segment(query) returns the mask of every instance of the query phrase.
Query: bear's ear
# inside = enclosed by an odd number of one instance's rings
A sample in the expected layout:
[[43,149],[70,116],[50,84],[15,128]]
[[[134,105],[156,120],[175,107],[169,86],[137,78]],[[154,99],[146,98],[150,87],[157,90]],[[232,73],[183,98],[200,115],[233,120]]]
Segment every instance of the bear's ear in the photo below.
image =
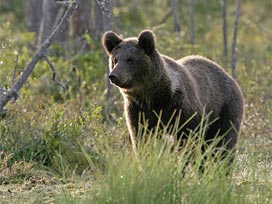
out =
[[144,30],[146,31],[142,31],[139,35],[138,40],[139,42],[138,43],[144,50],[147,54],[152,54],[152,53],[155,49],[155,36],[152,31],[148,30]]
[[106,51],[108,55],[110,55],[112,51],[118,44],[122,42],[122,39],[115,33],[111,31],[110,31],[103,33],[102,42],[103,46]]

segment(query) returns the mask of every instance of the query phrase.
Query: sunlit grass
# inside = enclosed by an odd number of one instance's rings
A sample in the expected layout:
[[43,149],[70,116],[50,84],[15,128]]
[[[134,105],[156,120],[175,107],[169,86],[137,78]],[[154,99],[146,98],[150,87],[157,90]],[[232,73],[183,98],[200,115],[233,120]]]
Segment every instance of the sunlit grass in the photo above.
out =
[[[142,133],[144,134],[143,138],[138,140],[136,156],[132,149],[130,144],[123,146],[119,151],[106,144],[103,145],[100,156],[103,162],[102,168],[93,169],[93,174],[96,178],[92,182],[92,189],[82,198],[65,193],[58,197],[59,203],[64,202],[79,203],[87,200],[91,203],[126,203],[130,204],[137,203],[214,203],[234,203],[233,184],[232,174],[229,167],[229,154],[225,159],[221,159],[221,152],[214,153],[214,148],[220,139],[217,139],[203,151],[202,148],[205,143],[202,138],[205,131],[206,125],[202,125],[198,131],[192,132],[188,140],[181,150],[178,144],[169,143],[169,138],[162,137],[165,131],[158,131],[154,133],[149,133],[143,129]],[[91,166],[94,164],[91,157],[85,151],[85,156]],[[203,172],[199,170],[203,164],[205,168]]]

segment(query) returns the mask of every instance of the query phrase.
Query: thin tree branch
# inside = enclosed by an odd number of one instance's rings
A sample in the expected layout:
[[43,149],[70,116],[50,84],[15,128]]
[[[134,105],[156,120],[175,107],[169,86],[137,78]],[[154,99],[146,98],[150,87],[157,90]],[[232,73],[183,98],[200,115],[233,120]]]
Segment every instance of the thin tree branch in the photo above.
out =
[[15,64],[12,78],[12,85],[14,85],[16,78],[16,74],[18,62],[18,55],[16,55]]
[[158,24],[159,25],[160,25],[166,22],[170,16],[171,16],[173,11],[171,10],[173,9],[169,9],[165,15]]
[[64,89],[62,90],[66,90],[67,89],[65,85],[64,85],[59,81],[56,79],[56,73],[55,68],[54,66],[48,58],[47,56],[43,55],[43,57],[48,64],[52,72],[52,78],[51,78],[53,82],[57,84],[58,85]]
[[94,0],[95,2],[100,8],[104,14],[110,18],[112,17],[116,17],[115,16],[112,12],[113,11],[109,10],[105,5],[109,2],[105,2],[110,0],[101,0],[103,1],[99,0]]
[[236,77],[236,47],[237,39],[238,25],[240,13],[241,4],[241,0],[238,0],[237,3],[236,13],[234,27],[233,37],[232,46],[232,58],[231,63],[232,71],[232,75],[235,79]]
[[71,5],[64,14],[62,18],[56,27],[52,32],[50,36],[42,43],[40,47],[36,52],[30,62],[28,63],[19,79],[15,82],[7,93],[3,94],[0,98],[0,113],[5,113],[4,109],[3,109],[6,104],[13,98],[17,98],[19,90],[20,90],[32,72],[32,71],[39,60],[44,56],[46,51],[51,44],[55,39],[58,34],[62,31],[62,29],[68,21],[69,18],[77,7],[78,7],[78,4],[76,0],[74,0]]

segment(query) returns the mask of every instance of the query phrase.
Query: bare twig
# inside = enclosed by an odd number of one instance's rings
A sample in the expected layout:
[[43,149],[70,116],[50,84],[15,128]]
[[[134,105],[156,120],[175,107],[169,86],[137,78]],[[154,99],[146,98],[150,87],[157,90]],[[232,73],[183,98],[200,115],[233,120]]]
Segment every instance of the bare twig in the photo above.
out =
[[165,15],[158,24],[159,25],[164,24],[172,14],[173,10],[172,12],[172,9],[169,9]]
[[82,103],[83,97],[83,95],[81,90],[82,80],[81,74],[79,69],[77,67],[73,67],[71,73],[71,77],[72,79],[75,74],[76,79],[75,77],[76,81],[76,89],[78,90],[76,90],[79,95],[79,106],[80,108]]
[[7,92],[0,97],[0,113],[5,113],[4,107],[10,100],[14,98],[16,99],[19,91],[22,87],[32,72],[32,71],[39,60],[44,56],[46,51],[56,37],[57,35],[62,29],[68,21],[69,18],[77,7],[78,7],[76,0],[74,0],[71,5],[64,14],[64,15],[56,27],[48,38],[42,43],[40,47],[36,52],[30,62],[28,63],[19,79],[14,83],[8,92]]
[[105,5],[110,1],[108,0],[101,0],[103,1],[99,0],[95,0],[96,3],[100,8],[104,14],[110,18],[113,17],[115,18],[115,16],[112,12],[112,11],[108,9]]
[[56,73],[55,68],[54,66],[48,58],[47,56],[43,55],[43,57],[48,64],[52,72],[52,81],[61,87],[65,90],[67,89],[65,85],[64,85],[59,81],[56,79]]
[[235,79],[236,77],[236,47],[237,39],[238,23],[240,14],[241,0],[238,0],[237,3],[236,13],[234,27],[233,37],[232,46],[232,58],[231,63],[232,71],[232,75]]
[[16,55],[15,64],[12,78],[12,85],[14,85],[16,78],[16,74],[18,62],[18,55]]

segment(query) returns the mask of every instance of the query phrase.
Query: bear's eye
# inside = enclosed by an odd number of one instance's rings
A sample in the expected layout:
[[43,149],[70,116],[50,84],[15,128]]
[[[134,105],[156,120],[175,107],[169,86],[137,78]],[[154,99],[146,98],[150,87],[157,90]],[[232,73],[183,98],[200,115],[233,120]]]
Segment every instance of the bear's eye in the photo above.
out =
[[125,61],[129,64],[133,64],[133,60],[130,58],[129,58]]

